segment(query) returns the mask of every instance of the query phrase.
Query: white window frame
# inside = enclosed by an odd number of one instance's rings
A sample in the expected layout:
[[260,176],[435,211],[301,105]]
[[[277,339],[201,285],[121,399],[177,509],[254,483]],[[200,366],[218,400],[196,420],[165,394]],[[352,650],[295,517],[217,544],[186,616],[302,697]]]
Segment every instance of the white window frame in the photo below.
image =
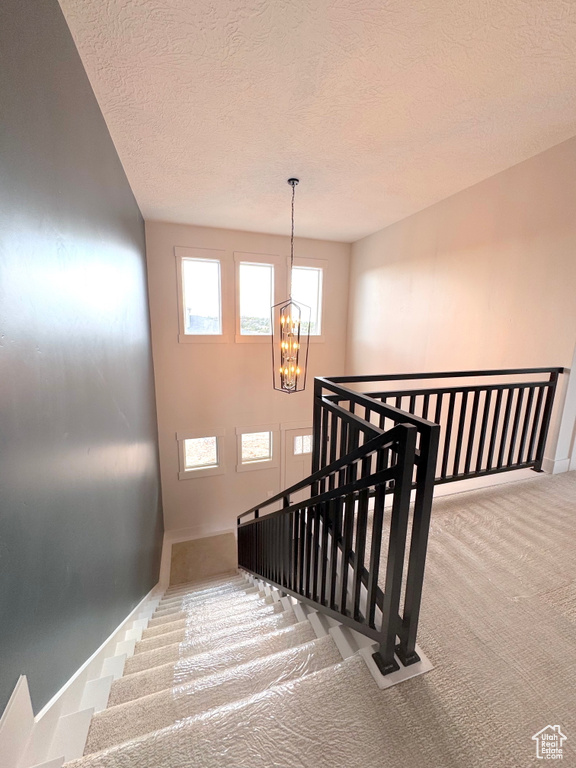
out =
[[[325,305],[326,287],[328,271],[328,260],[294,257],[294,267],[309,267],[323,270],[322,271],[321,302],[320,309],[320,318],[321,334],[309,334],[310,343],[322,343],[325,341],[324,332],[326,320]],[[290,271],[287,276],[290,277]]]
[[[209,429],[180,432],[176,433],[176,438],[178,445],[178,451],[179,469],[178,476],[180,480],[188,480],[211,476],[224,474],[226,470],[225,463],[225,429],[221,428]],[[216,437],[217,443],[217,451],[218,465],[204,468],[186,469],[186,463],[184,441],[190,439],[206,438],[207,437]]]
[[271,343],[272,334],[244,335],[240,333],[240,264],[266,264],[274,267],[274,275],[272,304],[276,304],[289,294],[284,295],[287,272],[287,263],[285,258],[277,255],[234,251],[235,271],[235,292],[236,296],[235,307],[235,322],[236,326],[235,337],[236,343]]
[[[180,343],[225,343],[230,342],[232,317],[231,306],[231,287],[233,280],[233,264],[229,253],[223,250],[191,247],[175,246],[174,250],[176,261],[178,308],[178,324],[179,334],[178,339]],[[193,259],[205,261],[218,261],[220,265],[220,276],[221,334],[186,334],[184,316],[183,269],[182,262],[186,259]]]
[[[237,457],[236,471],[240,472],[279,468],[280,461],[280,431],[279,424],[266,424],[264,425],[253,425],[241,427],[236,427]],[[242,463],[242,435],[245,434],[257,433],[260,432],[270,432],[272,436],[272,457],[267,459]]]

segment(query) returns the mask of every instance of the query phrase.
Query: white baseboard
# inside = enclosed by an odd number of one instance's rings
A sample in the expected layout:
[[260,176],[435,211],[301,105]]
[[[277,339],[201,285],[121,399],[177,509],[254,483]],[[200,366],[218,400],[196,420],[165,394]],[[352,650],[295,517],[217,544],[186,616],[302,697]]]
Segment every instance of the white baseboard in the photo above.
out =
[[0,752],[2,768],[32,768],[43,765],[47,768],[58,768],[63,762],[81,757],[93,712],[105,708],[113,680],[121,676],[126,658],[148,621],[164,590],[158,583],[138,604],[122,622],[52,698],[34,718],[26,676],[20,677],[0,721]]
[[543,461],[542,468],[545,473],[552,474],[557,474],[569,471],[570,469],[570,458],[560,459],[555,460],[551,459],[545,457]]

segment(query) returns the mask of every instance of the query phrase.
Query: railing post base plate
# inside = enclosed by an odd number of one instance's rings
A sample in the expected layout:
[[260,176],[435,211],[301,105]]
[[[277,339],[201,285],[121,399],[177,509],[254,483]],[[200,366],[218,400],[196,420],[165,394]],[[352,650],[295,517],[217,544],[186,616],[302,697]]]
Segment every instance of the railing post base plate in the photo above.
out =
[[415,651],[408,655],[404,655],[401,645],[397,645],[395,648],[395,653],[401,662],[404,667],[406,667],[421,661],[420,656]]
[[378,649],[378,644],[371,644],[360,649],[358,652],[365,662],[376,683],[380,689],[386,689],[412,678],[428,672],[434,668],[431,662],[417,644],[416,651],[421,660],[404,667],[396,656],[395,659],[398,663],[399,669],[388,674],[382,674],[373,656]]
[[379,651],[372,653],[372,657],[376,665],[380,671],[382,675],[387,675],[399,670],[400,666],[394,658],[390,663],[385,663]]

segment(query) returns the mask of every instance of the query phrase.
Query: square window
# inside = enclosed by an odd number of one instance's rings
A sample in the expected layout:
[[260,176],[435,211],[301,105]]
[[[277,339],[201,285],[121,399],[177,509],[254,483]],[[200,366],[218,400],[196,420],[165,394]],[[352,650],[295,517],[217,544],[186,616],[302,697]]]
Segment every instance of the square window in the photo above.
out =
[[268,461],[272,459],[272,434],[269,430],[264,432],[245,433],[241,435],[241,463],[243,464],[255,462]]
[[294,438],[294,449],[293,451],[294,455],[309,454],[312,452],[312,435],[301,435]]
[[[321,335],[322,295],[322,285],[323,269],[314,267],[301,267],[300,266],[292,268],[292,294],[295,301],[303,303],[310,308],[310,335]],[[308,330],[304,322],[302,328],[305,333]]]
[[218,445],[216,436],[187,439],[184,440],[184,467],[185,471],[218,467]]
[[273,303],[274,289],[274,266],[270,264],[240,263],[239,268],[240,335],[271,335],[271,307]]
[[220,262],[216,260],[188,258],[182,258],[182,265],[183,309],[184,315],[184,334],[189,335],[222,335],[221,283]]

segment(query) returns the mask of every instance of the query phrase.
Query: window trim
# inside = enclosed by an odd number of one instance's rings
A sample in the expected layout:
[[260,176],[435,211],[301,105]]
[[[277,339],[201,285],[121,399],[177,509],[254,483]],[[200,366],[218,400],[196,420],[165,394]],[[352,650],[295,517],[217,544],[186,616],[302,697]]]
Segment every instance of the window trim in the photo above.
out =
[[[300,257],[294,257],[294,267],[309,267],[322,270],[321,300],[320,307],[320,326],[322,330],[321,334],[316,335],[310,334],[309,339],[310,343],[325,343],[324,331],[325,327],[325,319],[326,315],[325,310],[326,282],[328,271],[328,260],[320,259],[311,259]],[[288,265],[288,270],[291,268]]]
[[240,333],[240,264],[266,264],[274,267],[272,306],[282,299],[288,269],[286,258],[273,254],[269,254],[234,251],[235,283],[235,343],[271,343],[272,334],[244,335]]
[[[176,260],[177,292],[179,343],[228,343],[230,339],[230,326],[231,318],[230,303],[231,263],[229,255],[225,250],[201,248],[184,246],[175,246],[174,251]],[[220,265],[220,286],[221,334],[186,334],[184,316],[184,296],[183,263],[184,259],[193,259],[205,261],[218,261]]]
[[[208,429],[180,432],[175,433],[178,446],[178,459],[179,467],[178,476],[179,480],[187,480],[225,474],[226,470],[225,461],[225,429],[222,428],[218,429]],[[204,438],[207,437],[216,437],[217,445],[218,466],[213,467],[190,469],[186,469],[185,450],[184,444],[185,440],[192,439]]]
[[[263,425],[253,425],[235,428],[236,436],[236,450],[237,454],[236,471],[240,472],[253,471],[278,468],[280,463],[280,429],[279,424],[265,424]],[[272,457],[267,459],[242,463],[242,434],[248,434],[257,433],[260,432],[270,432],[272,440]]]

